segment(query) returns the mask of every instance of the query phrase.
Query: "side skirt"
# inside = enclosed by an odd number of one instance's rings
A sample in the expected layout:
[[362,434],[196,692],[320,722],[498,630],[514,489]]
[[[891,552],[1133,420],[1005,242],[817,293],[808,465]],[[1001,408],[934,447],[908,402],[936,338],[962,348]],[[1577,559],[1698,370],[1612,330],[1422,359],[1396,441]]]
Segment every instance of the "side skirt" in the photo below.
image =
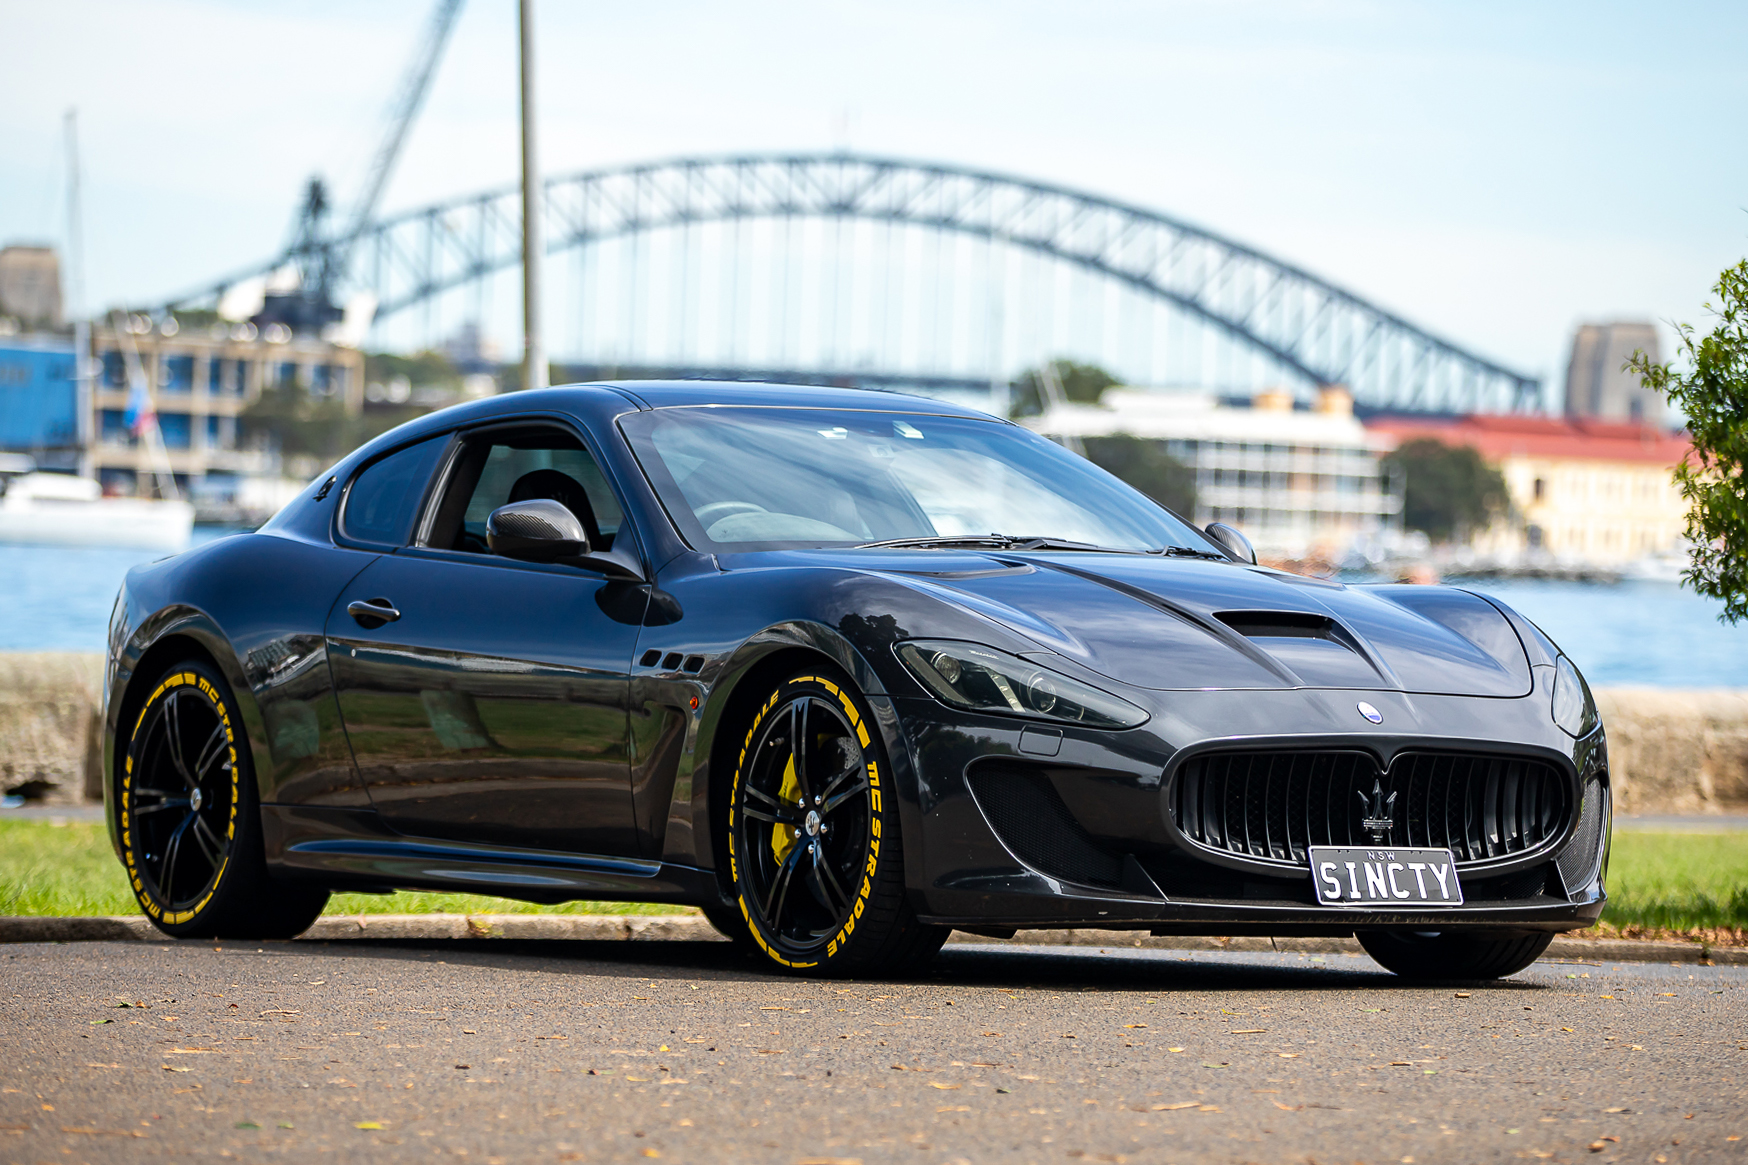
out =
[[588,898],[690,904],[716,903],[719,895],[713,872],[665,862],[612,856],[526,850],[438,839],[406,837],[389,829],[373,810],[351,810],[285,805],[262,806],[267,865],[277,876],[319,881],[332,887],[382,892],[399,889],[476,893],[549,904]]

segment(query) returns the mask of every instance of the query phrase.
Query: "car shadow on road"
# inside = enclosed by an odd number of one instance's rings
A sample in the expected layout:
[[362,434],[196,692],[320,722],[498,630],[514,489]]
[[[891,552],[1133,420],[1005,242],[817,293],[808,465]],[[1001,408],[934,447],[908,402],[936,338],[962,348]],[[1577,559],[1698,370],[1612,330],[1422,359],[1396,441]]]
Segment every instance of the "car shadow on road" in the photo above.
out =
[[[1546,985],[1522,979],[1481,982],[1408,982],[1360,956],[1252,953],[979,944],[946,947],[928,966],[912,976],[844,979],[852,983],[1155,993],[1178,991],[1449,991],[1453,986],[1472,991],[1541,991]],[[432,940],[350,939],[342,941],[307,940],[271,946],[304,954],[313,947],[330,956],[438,963],[509,972],[589,976],[644,981],[655,979],[765,981],[785,980],[728,943],[679,941],[652,942],[482,939]]]

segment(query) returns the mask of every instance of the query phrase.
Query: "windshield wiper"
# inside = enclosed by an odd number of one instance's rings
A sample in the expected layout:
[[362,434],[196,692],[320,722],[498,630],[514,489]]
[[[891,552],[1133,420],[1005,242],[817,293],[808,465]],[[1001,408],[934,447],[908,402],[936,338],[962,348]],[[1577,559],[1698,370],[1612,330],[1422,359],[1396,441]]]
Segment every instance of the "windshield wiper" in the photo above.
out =
[[1004,548],[1009,546],[1015,541],[1009,535],[986,535],[932,536],[894,539],[859,544],[853,548],[943,548],[966,547],[989,547]]
[[1191,547],[1170,545],[1153,552],[1169,557],[1191,557],[1219,561],[1231,561],[1230,557],[1224,554],[1214,552],[1195,549]]
[[1112,547],[1040,536],[1023,536],[990,534],[907,538],[872,542],[859,545],[855,548],[952,548],[959,547],[990,548],[1014,551],[1069,551],[1130,554],[1149,553],[1145,551]]

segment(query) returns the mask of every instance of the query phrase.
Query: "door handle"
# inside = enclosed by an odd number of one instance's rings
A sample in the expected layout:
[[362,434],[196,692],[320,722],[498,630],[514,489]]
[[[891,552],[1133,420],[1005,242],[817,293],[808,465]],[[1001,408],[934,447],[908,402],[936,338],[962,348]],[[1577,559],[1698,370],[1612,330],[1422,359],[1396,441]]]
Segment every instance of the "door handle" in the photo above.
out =
[[385,598],[376,598],[367,600],[354,600],[347,605],[347,613],[366,629],[372,629],[397,620],[401,617],[400,613],[393,605],[391,601]]

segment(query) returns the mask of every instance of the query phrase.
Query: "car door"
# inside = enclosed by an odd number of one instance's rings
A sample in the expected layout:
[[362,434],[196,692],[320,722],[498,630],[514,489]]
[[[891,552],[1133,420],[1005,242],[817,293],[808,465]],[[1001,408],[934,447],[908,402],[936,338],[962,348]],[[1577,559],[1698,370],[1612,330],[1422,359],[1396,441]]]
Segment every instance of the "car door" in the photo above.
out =
[[519,562],[490,554],[484,539],[485,516],[528,486],[589,513],[584,525],[606,542],[628,538],[616,498],[579,434],[554,425],[523,425],[461,434],[411,544],[379,558],[344,588],[328,617],[327,636],[338,702],[360,776],[378,812],[394,828],[409,835],[622,857],[637,855],[627,742],[629,673],[646,593],[577,567]]

